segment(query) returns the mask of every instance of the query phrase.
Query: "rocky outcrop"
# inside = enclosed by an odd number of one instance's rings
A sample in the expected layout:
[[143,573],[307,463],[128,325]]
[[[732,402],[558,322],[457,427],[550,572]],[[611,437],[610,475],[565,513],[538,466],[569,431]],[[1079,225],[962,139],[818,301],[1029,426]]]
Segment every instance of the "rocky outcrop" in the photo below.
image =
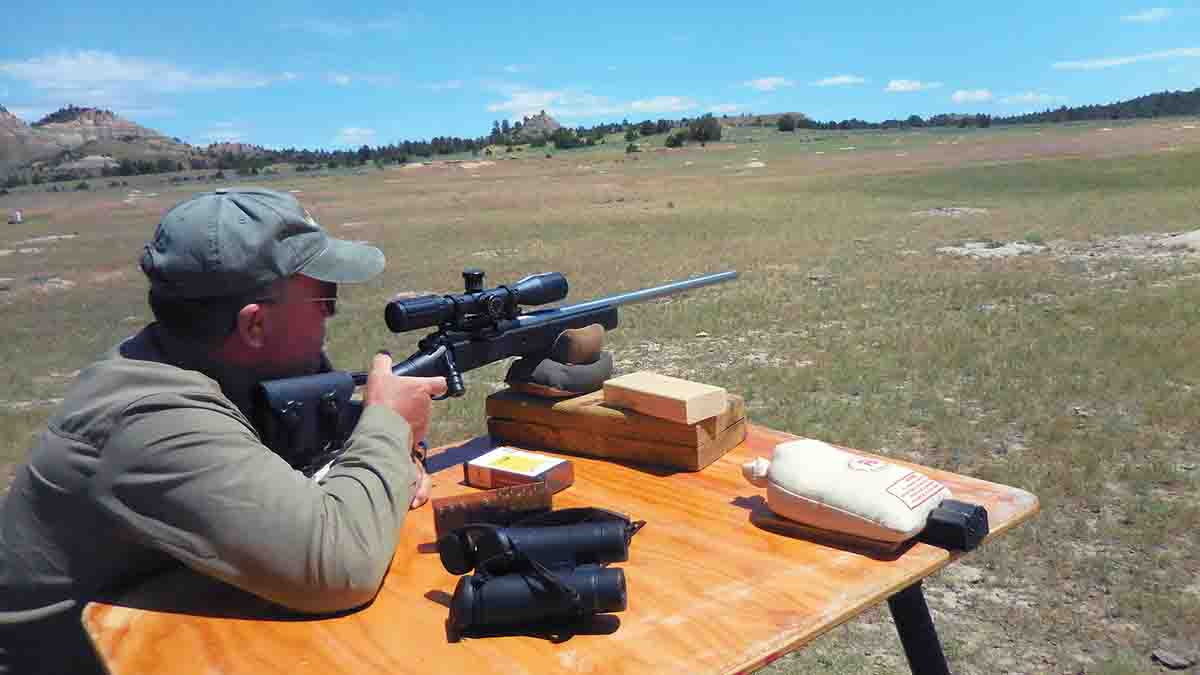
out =
[[206,147],[204,151],[208,156],[218,157],[226,153],[238,156],[242,155],[253,156],[263,154],[267,151],[260,146],[236,142],[221,142],[217,143],[213,143]]
[[124,119],[107,110],[69,106],[45,117],[32,125],[37,132],[46,135],[67,148],[74,148],[91,141],[104,140],[117,140],[129,142],[136,140],[162,137],[159,133]]
[[51,156],[64,149],[51,138],[41,136],[22,120],[0,106],[0,177],[4,176],[9,170],[17,168],[34,159]]
[[562,126],[556,120],[541,110],[539,114],[523,118],[521,129],[514,134],[514,139],[518,142],[526,142],[549,137]]
[[94,108],[69,106],[46,116],[30,126],[0,106],[0,179],[11,173],[21,174],[28,178],[31,173],[51,173],[58,170],[72,171],[84,175],[94,175],[115,167],[124,159],[155,162],[163,158],[187,166],[197,151],[191,146],[120,117],[110,111]]

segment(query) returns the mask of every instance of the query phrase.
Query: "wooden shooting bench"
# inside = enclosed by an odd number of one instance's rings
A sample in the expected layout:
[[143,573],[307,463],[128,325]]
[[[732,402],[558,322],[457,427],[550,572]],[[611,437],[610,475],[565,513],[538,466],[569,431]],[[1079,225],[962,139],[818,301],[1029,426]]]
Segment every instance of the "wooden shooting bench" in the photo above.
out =
[[[432,510],[428,505],[410,513],[388,575],[375,601],[361,610],[326,619],[290,615],[249,594],[185,570],[161,575],[107,602],[89,603],[82,620],[112,675],[139,673],[253,674],[354,673],[630,673],[651,672],[740,673],[758,669],[887,599],[913,672],[923,674],[949,673],[921,588],[921,581],[962,555],[916,542],[884,555],[774,532],[751,523],[767,511],[763,493],[742,479],[741,464],[758,456],[769,457],[775,445],[796,436],[749,424],[746,439],[700,472],[671,471],[574,456],[575,485],[554,496],[554,508],[587,506],[611,509],[648,522],[632,540],[629,561],[620,564],[628,583],[628,609],[597,617],[572,633],[555,636],[512,635],[451,641],[447,632],[448,605],[458,578],[443,569],[436,551]],[[992,540],[1032,517],[1039,510],[1036,496],[1018,489],[924,467],[915,467],[948,486],[957,498],[987,507]],[[489,436],[432,451],[429,461],[435,497],[466,493],[460,464],[492,448]]]

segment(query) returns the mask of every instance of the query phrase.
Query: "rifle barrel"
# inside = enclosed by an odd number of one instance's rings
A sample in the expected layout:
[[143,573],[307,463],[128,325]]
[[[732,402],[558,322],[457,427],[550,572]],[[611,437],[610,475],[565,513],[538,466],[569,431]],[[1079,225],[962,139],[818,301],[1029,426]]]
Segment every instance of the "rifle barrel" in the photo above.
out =
[[647,301],[691,289],[735,279],[737,275],[737,271],[725,271],[654,287],[585,302],[569,306],[571,310],[584,311],[603,306],[617,306]]

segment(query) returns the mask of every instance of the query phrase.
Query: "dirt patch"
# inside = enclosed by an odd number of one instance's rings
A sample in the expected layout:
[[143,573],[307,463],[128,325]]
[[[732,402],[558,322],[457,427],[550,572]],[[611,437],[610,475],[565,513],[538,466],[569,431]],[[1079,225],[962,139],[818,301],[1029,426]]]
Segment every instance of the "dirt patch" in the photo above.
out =
[[4,401],[0,400],[0,409],[15,411],[21,411],[37,408],[60,405],[63,402],[64,398],[49,398],[45,399],[39,399],[23,401]]
[[132,271],[126,268],[120,268],[118,269],[111,269],[99,271],[90,277],[89,282],[95,284],[105,284],[120,281],[130,276]]
[[1125,235],[1109,238],[1086,241],[1056,240],[1045,242],[1014,241],[1006,242],[985,240],[935,248],[937,254],[985,259],[1000,258],[1028,255],[1049,254],[1059,261],[1082,262],[1091,262],[1115,259],[1127,259],[1153,263],[1158,263],[1200,257],[1200,231],[1185,233],[1153,233]]
[[1117,258],[1132,259],[1154,263],[1171,261],[1183,258],[1193,258],[1200,255],[1200,251],[1179,242],[1181,237],[1192,237],[1195,233],[1173,233],[1163,234],[1150,233],[1144,234],[1125,235],[1112,238],[1081,242],[1061,240],[1048,242],[1047,245],[1057,260],[1092,261]]
[[918,216],[944,216],[957,218],[962,216],[989,215],[989,210],[985,208],[967,207],[938,207],[936,208],[915,212],[911,215]]
[[986,241],[987,242],[968,242],[958,246],[944,246],[936,249],[937,254],[977,258],[1002,258],[1046,252],[1048,247],[1018,241],[1006,243]]
[[76,282],[58,277],[43,275],[27,278],[23,283],[11,278],[0,278],[0,299],[11,299],[19,295],[32,292],[39,293],[49,293],[69,290],[76,286]]
[[31,244],[47,243],[57,241],[73,239],[78,237],[78,233],[74,233],[70,234],[49,235],[23,240],[12,244],[15,246],[23,246]]
[[496,258],[514,256],[518,255],[521,251],[518,249],[488,249],[471,253],[472,257],[485,258]]
[[38,278],[35,277],[31,282],[31,287],[35,290],[43,292],[51,292],[68,290],[76,286],[76,282],[58,277]]

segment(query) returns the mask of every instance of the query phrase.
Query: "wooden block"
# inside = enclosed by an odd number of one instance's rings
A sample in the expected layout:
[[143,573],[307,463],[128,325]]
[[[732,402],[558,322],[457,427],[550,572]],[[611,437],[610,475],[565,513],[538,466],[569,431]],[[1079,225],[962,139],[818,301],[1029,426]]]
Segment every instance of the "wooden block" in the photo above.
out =
[[720,414],[691,425],[672,422],[607,404],[600,391],[568,399],[548,399],[506,390],[490,395],[486,403],[489,432],[495,440],[523,447],[538,447],[565,453],[647,464],[688,471],[701,470],[739,444],[746,437],[747,423],[744,402],[740,396],[727,394],[726,407]]
[[485,408],[487,417],[533,423],[561,428],[577,429],[600,435],[649,440],[666,444],[697,448],[711,443],[729,427],[746,416],[744,400],[736,394],[728,394],[724,410],[718,415],[690,425],[661,419],[607,404],[602,391],[565,399],[549,399],[506,389],[487,397]]
[[649,371],[640,371],[605,381],[603,386],[604,400],[611,405],[628,408],[648,415],[685,424],[692,424],[720,414],[726,407],[726,392],[723,388],[659,374]]
[[714,441],[699,447],[666,444],[659,441],[602,435],[585,430],[559,427],[494,418],[488,420],[488,432],[495,438],[514,445],[542,448],[564,453],[618,460],[690,471],[699,471],[718,459],[745,439],[747,431],[746,419],[739,420],[719,435]]
[[523,518],[547,512],[552,509],[552,494],[543,480],[538,482],[434,499],[431,500],[436,535],[438,539],[446,533],[469,523],[486,523],[505,526]]
[[506,447],[500,447],[464,464],[464,476],[466,484],[478,488],[489,489],[540,482],[544,482],[551,493],[556,493],[573,484],[573,465],[569,460],[547,456]]

